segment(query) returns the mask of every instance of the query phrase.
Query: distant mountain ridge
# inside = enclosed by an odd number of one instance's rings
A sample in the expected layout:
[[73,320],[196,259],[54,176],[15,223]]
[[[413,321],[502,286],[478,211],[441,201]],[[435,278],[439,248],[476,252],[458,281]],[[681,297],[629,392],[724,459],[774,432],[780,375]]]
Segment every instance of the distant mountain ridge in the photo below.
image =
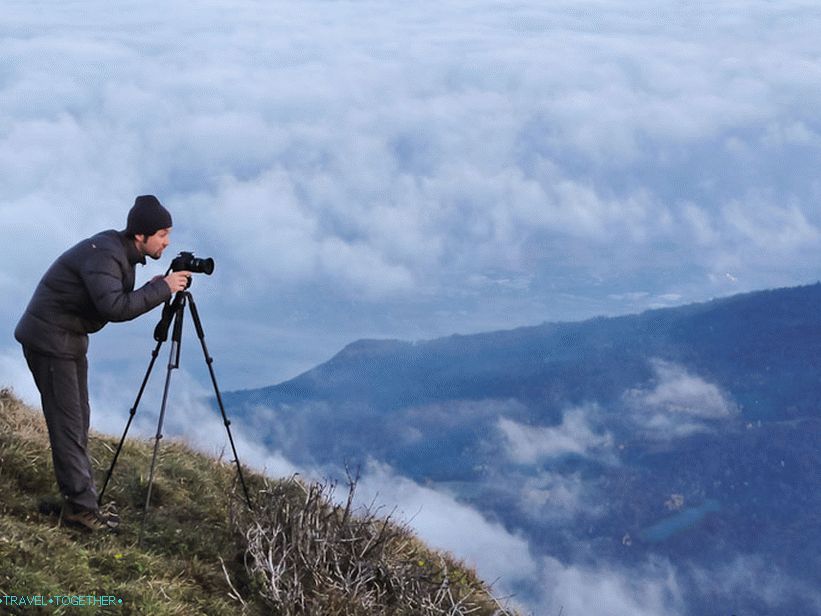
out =
[[[821,569],[821,411],[821,283],[806,286],[754,292],[691,305],[573,323],[553,323],[474,335],[457,335],[426,341],[360,340],[350,344],[326,362],[286,382],[266,388],[227,393],[224,397],[231,416],[251,425],[266,445],[297,464],[332,474],[343,465],[366,466],[374,461],[400,475],[455,497],[526,540],[532,557],[611,568],[634,568],[629,576],[665,561],[675,573],[689,616],[717,613],[816,615],[821,607],[816,575]],[[540,596],[543,579],[516,580],[513,587],[522,599]],[[745,570],[745,575],[726,584],[727,571]],[[762,593],[764,575],[780,590]]]
[[[618,397],[625,387],[646,381],[654,376],[648,356],[698,367],[719,385],[732,391],[750,418],[788,418],[817,414],[816,399],[804,395],[820,383],[816,370],[821,359],[821,283],[807,286],[749,293],[681,307],[651,310],[640,314],[567,323],[554,323],[474,335],[458,335],[421,342],[406,342],[398,340],[359,340],[348,345],[330,360],[284,383],[260,389],[226,393],[227,400],[273,405],[301,400],[351,402],[379,406],[382,410],[446,400],[513,398],[531,407],[583,402],[592,399],[606,400]],[[786,386],[772,389],[772,381],[781,382]]]

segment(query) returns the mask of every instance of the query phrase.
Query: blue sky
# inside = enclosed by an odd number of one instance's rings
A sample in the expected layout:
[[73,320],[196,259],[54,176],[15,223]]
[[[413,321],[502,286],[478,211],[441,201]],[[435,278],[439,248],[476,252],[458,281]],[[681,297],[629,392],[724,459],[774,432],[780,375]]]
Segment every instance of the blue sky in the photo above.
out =
[[[817,174],[821,161],[821,8],[808,1],[689,2],[613,1],[283,2],[276,1],[5,2],[0,47],[0,224],[7,234],[0,246],[0,378],[31,399],[34,390],[11,332],[39,277],[57,255],[73,243],[102,229],[122,227],[135,195],[154,192],[176,220],[171,251],[188,250],[217,260],[214,276],[197,278],[193,286],[223,389],[269,385],[297,375],[360,337],[423,339],[682,304],[749,290],[809,283],[821,279],[821,186]],[[149,358],[155,314],[127,324],[111,325],[92,338],[92,386],[97,426],[117,432],[130,401]],[[629,593],[628,576],[612,582],[626,614],[656,613],[659,589]],[[549,564],[557,593],[590,580],[592,573]],[[140,270],[138,282],[165,271],[166,259]],[[191,371],[189,390],[198,392],[206,373]],[[193,338],[183,362],[201,362]],[[669,579],[661,569],[650,576],[669,591]],[[503,536],[500,543],[520,549],[515,537]],[[273,468],[288,470],[287,461],[269,461]]]

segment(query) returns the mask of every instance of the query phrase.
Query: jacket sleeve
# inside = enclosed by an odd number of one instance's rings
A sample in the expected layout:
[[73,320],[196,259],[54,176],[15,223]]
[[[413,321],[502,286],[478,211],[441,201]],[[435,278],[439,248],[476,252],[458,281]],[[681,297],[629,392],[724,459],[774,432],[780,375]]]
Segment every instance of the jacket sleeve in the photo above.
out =
[[93,304],[101,316],[108,321],[119,322],[131,320],[151,310],[171,297],[171,292],[164,280],[160,279],[149,282],[137,290],[132,291],[125,287],[121,267],[116,258],[102,250],[97,250],[85,260],[80,270],[80,274]]

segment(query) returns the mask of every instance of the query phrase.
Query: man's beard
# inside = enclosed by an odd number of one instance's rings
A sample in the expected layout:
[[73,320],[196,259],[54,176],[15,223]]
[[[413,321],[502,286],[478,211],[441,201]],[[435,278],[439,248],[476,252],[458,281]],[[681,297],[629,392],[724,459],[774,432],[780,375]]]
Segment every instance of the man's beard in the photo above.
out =
[[143,241],[144,242],[140,242],[140,252],[145,256],[149,257],[154,260],[160,260],[163,250],[163,249],[153,252],[149,252],[148,249],[147,242]]

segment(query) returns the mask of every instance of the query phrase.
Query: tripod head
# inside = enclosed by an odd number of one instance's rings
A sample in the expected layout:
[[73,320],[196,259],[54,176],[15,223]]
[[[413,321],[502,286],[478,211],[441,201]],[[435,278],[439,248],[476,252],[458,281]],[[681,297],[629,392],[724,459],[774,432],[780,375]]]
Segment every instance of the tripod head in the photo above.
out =
[[[154,340],[157,342],[165,342],[168,337],[168,331],[175,315],[181,306],[184,307],[185,301],[191,295],[186,291],[180,291],[175,295],[173,299],[166,302],[163,308],[162,315],[160,320],[155,327],[154,332]],[[191,282],[189,278],[189,287]]]
[[[193,273],[202,273],[210,276],[214,270],[214,258],[198,258],[191,252],[182,251],[174,258],[165,274],[166,277],[172,272],[187,271]],[[154,339],[158,342],[163,342],[167,340],[170,324],[176,312],[190,296],[187,292],[193,281],[193,276],[189,276],[184,290],[177,293],[173,300],[166,302],[161,318],[154,331]]]

